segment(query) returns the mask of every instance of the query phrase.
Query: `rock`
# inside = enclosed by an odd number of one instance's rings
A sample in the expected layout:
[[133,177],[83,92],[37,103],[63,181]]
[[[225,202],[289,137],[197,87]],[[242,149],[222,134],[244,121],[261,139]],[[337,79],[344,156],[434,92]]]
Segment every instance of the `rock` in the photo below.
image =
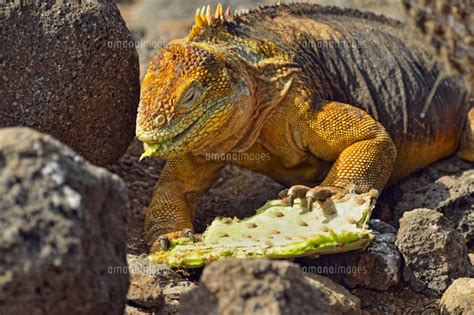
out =
[[413,29],[417,28],[424,35],[426,43],[430,45],[434,51],[437,58],[444,62],[448,75],[462,74],[471,80],[470,86],[474,85],[474,46],[465,39],[474,37],[474,29],[472,26],[472,2],[468,0],[441,0],[433,1],[409,0],[403,0],[407,15],[408,25]]
[[299,259],[299,261],[303,266],[303,271],[315,274],[320,274],[328,277],[334,281],[341,283],[351,288],[359,286],[366,288],[382,291],[386,290],[399,282],[400,276],[401,257],[395,245],[395,229],[388,224],[376,219],[369,220],[369,227],[375,232],[376,238],[366,249],[357,251],[334,255],[322,255],[319,257],[310,257]]
[[395,245],[396,231],[392,226],[379,220],[369,220],[369,226],[376,234],[375,241],[363,252],[355,253],[348,259],[348,263],[355,272],[350,272],[346,274],[344,281],[349,287],[353,288],[359,286],[383,291],[388,289],[399,282],[400,276],[401,257]]
[[[414,174],[403,180],[398,184],[385,190],[380,199],[377,208],[387,207],[390,213],[394,215],[392,223],[398,227],[398,221],[406,211],[418,208],[429,208],[443,213],[454,225],[459,232],[463,235],[467,242],[474,240],[474,171],[472,163],[466,162],[456,157],[453,157],[440,161]],[[374,215],[379,215],[376,211]]]
[[180,314],[329,314],[328,302],[322,291],[311,285],[297,265],[286,261],[274,261],[261,259],[245,260],[231,259],[227,258],[212,263],[205,268],[201,278],[199,287],[188,292],[181,299]]
[[310,284],[322,291],[327,297],[329,301],[329,310],[330,314],[337,315],[353,315],[362,314],[361,307],[361,303],[359,298],[351,294],[347,289],[342,286],[335,283],[328,278],[319,275],[311,274],[305,274],[306,277]]
[[158,309],[162,307],[164,302],[164,297],[160,288],[154,276],[148,274],[138,273],[132,273],[130,277],[130,281],[131,281],[127,296],[127,300],[131,303],[140,307],[151,309]]
[[19,126],[27,126],[52,135],[72,148],[81,155],[95,164],[104,165],[115,161],[120,158],[133,138],[137,104],[139,100],[139,78],[138,57],[129,33],[113,1],[99,0],[81,1],[70,0],[60,1],[49,1],[31,0],[2,5],[0,24],[0,36],[3,42],[0,54],[0,90],[2,94],[0,101],[0,127]]
[[405,263],[403,274],[404,280],[416,291],[435,296],[440,296],[456,278],[472,275],[473,270],[467,252],[467,248],[463,236],[455,230],[449,220],[442,214],[436,211],[428,209],[416,209],[405,213],[400,221],[400,228],[397,235],[396,245],[404,257]]
[[116,314],[123,313],[130,276],[122,271],[126,266],[126,217],[128,201],[125,185],[119,177],[88,163],[70,149],[51,137],[27,128],[7,128],[0,131],[0,314]]
[[177,309],[179,300],[184,293],[196,287],[194,283],[181,276],[175,271],[168,266],[151,263],[148,256],[145,254],[139,256],[127,254],[128,270],[131,276],[131,285],[128,293],[127,312],[130,314],[157,312],[161,314],[167,313],[167,309],[171,313],[175,313]]
[[455,314],[474,314],[474,278],[460,278],[455,280],[448,288],[443,295],[440,301],[440,307],[442,315]]
[[125,308],[124,315],[147,315],[154,314],[147,311],[144,311],[134,307],[127,305]]

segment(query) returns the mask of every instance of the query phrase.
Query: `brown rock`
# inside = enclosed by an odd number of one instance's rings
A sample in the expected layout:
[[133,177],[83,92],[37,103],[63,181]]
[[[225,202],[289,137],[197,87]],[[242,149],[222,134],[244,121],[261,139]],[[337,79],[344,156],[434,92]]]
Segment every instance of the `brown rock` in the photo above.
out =
[[212,263],[204,269],[200,282],[200,287],[192,290],[181,297],[180,314],[329,314],[327,299],[322,291],[311,285],[297,265],[286,261],[275,261],[260,259],[248,260],[224,259]]
[[340,285],[334,282],[328,278],[318,275],[314,274],[304,274],[310,283],[312,285],[320,290],[325,294],[329,301],[329,310],[330,314],[335,315],[355,315],[362,314],[361,307],[361,303],[359,298],[351,294],[347,289]]
[[129,254],[127,257],[128,265],[128,270],[131,275],[131,285],[128,293],[127,312],[130,314],[139,314],[143,312],[164,314],[173,313],[177,311],[179,301],[182,295],[191,289],[197,287],[194,283],[184,278],[168,266],[165,265],[153,264],[147,255],[142,255],[138,256]]
[[454,314],[458,315],[465,314],[470,315],[474,314],[474,278],[460,278],[453,281],[453,282],[445,292],[442,297],[440,301],[441,314],[444,315],[454,315]]
[[463,235],[467,242],[474,240],[474,170],[471,163],[462,160],[456,157],[450,157],[450,158],[440,161],[408,177],[396,185],[385,190],[378,202],[377,208],[380,210],[389,210],[376,212],[373,214],[387,217],[393,214],[393,221],[389,221],[393,226],[398,227],[398,221],[402,216],[404,212],[418,208],[426,208],[435,210],[442,213],[453,223],[455,228]]
[[0,127],[17,126],[27,126],[52,135],[95,164],[104,165],[119,159],[126,150],[134,135],[136,109],[139,99],[139,79],[138,58],[129,33],[114,2],[101,0],[81,1],[68,0],[64,1],[33,1],[11,2],[0,9],[0,38],[2,38],[2,48],[0,54],[0,92]]
[[132,272],[130,280],[131,282],[127,296],[127,300],[135,305],[145,308],[149,308],[158,309],[162,307],[164,302],[164,297],[158,283],[155,278],[151,275],[140,273],[133,274]]
[[446,70],[448,75],[462,74],[469,78],[471,87],[474,82],[474,46],[468,41],[474,37],[474,29],[472,26],[472,14],[473,16],[472,2],[468,0],[441,0],[433,1],[411,0],[402,0],[408,16],[407,21],[412,28],[417,28],[424,36],[426,41],[432,48],[435,52],[438,58],[445,63]]
[[456,278],[472,275],[473,271],[467,252],[467,248],[465,240],[461,234],[454,229],[450,221],[442,214],[436,211],[428,209],[416,209],[405,213],[400,221],[400,228],[397,235],[396,245],[404,257],[405,265],[403,271],[403,276],[406,282],[416,291],[435,296],[440,296]]

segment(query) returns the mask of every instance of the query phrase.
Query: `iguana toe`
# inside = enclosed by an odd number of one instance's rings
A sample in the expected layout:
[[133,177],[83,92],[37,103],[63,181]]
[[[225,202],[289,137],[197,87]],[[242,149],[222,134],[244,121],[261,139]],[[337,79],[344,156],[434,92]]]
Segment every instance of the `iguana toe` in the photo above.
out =
[[[354,185],[354,188],[348,189],[350,190],[337,187],[327,186],[317,186],[313,188],[308,187],[303,185],[294,185],[287,190],[287,196],[290,206],[294,206],[294,199],[299,198],[305,202],[307,210],[311,212],[314,201],[323,202],[335,194],[340,196],[349,192],[357,192],[358,188]],[[279,193],[280,197],[285,190]]]
[[150,250],[151,252],[155,252],[160,250],[164,250],[168,249],[170,245],[170,241],[167,235],[160,235],[156,241],[155,241]]
[[150,251],[151,253],[163,250],[167,250],[170,246],[171,242],[171,240],[182,237],[186,237],[188,238],[193,242],[200,238],[195,234],[193,233],[192,229],[187,228],[183,229],[183,230],[159,235],[156,239],[157,240],[153,241],[151,246],[150,247]]
[[302,199],[306,197],[306,193],[312,188],[302,185],[295,185],[289,188],[287,194],[289,203],[292,208],[294,205],[294,200],[298,198],[302,198]]
[[192,230],[190,229],[183,229],[182,232],[182,237],[186,237],[190,239],[193,242],[195,242],[195,236]]
[[306,194],[306,198],[308,202],[308,207],[311,199],[312,202],[316,201],[323,202],[327,200],[329,198],[334,195],[342,192],[342,189],[337,188],[333,187],[322,187],[318,186],[309,190]]

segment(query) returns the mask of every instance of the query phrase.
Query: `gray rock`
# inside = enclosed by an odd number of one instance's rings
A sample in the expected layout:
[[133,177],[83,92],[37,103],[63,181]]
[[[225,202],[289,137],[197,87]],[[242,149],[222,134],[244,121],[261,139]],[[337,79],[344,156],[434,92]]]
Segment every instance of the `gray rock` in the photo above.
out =
[[181,299],[180,314],[329,314],[328,300],[322,291],[311,285],[297,265],[286,261],[273,261],[261,259],[248,260],[224,259],[212,263],[204,269],[200,282],[200,287],[189,291]]
[[405,265],[403,271],[404,280],[416,291],[433,296],[441,296],[454,279],[473,274],[472,266],[467,253],[467,248],[463,236],[455,230],[449,220],[442,214],[436,211],[428,209],[416,209],[405,213],[400,221],[400,228],[397,235],[396,245],[404,257]]
[[27,128],[7,128],[0,131],[0,314],[123,314],[130,275],[122,272],[126,265],[126,215],[128,207],[128,199],[125,185],[119,177],[88,163],[70,149],[51,137]]
[[369,226],[375,233],[376,237],[374,241],[365,249],[357,251],[333,255],[322,255],[319,257],[310,257],[299,259],[299,261],[303,266],[303,271],[314,274],[320,274],[351,288],[361,287],[383,291],[388,289],[399,282],[400,276],[401,256],[395,245],[395,229],[390,225],[379,220],[374,219],[369,221]]
[[[463,235],[467,242],[474,240],[474,169],[473,164],[462,160],[456,157],[453,157],[440,161],[410,176],[396,185],[385,190],[378,202],[378,208],[386,208],[388,213],[387,216],[393,214],[393,222],[394,226],[398,226],[398,221],[402,216],[405,211],[409,211],[417,208],[426,208],[435,210],[444,214],[454,225],[459,232]],[[381,215],[376,212],[375,215]]]
[[359,298],[351,294],[347,289],[340,285],[334,282],[328,278],[318,275],[312,274],[305,274],[306,279],[310,282],[311,285],[319,289],[325,294],[329,301],[329,308],[330,314],[335,315],[355,315],[362,314],[361,306],[361,302]]
[[95,164],[104,165],[119,159],[126,150],[134,135],[136,109],[139,99],[139,77],[138,58],[135,48],[131,44],[131,37],[113,1],[105,0],[76,1],[72,0],[58,1],[50,0],[46,1],[32,0],[4,4],[0,10],[0,38],[2,38],[2,48],[0,52],[0,127],[27,126],[52,135]]
[[474,278],[459,278],[454,281],[448,288],[443,295],[440,301],[440,307],[442,315],[460,315],[464,314],[469,315],[474,315]]

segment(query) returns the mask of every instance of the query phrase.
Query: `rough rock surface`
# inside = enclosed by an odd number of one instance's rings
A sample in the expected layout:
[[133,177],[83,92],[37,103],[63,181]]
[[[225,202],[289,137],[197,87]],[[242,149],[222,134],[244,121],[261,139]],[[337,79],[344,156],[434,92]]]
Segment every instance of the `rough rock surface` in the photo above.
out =
[[126,302],[125,298],[129,283],[129,274],[117,272],[126,267],[126,243],[127,239],[126,218],[128,199],[123,181],[105,170],[91,165],[71,150],[53,138],[27,128],[7,128],[0,131],[0,314],[118,314],[122,312]]
[[325,294],[329,301],[329,310],[330,314],[335,315],[355,315],[362,314],[361,308],[361,303],[359,298],[351,294],[347,289],[340,285],[335,283],[328,278],[319,275],[313,274],[305,274],[306,278],[310,283],[313,286],[319,289]]
[[355,267],[356,272],[346,274],[344,280],[347,285],[352,288],[359,286],[379,290],[386,290],[400,281],[400,275],[401,257],[395,245],[396,231],[392,226],[379,220],[370,220],[369,225],[372,230],[376,232],[376,239],[364,252],[354,253],[348,260],[348,264]]
[[132,273],[130,276],[130,281],[131,281],[127,296],[127,300],[129,304],[137,305],[138,307],[142,307],[148,309],[160,309],[163,305],[164,301],[164,297],[160,288],[154,276],[144,273]]
[[369,221],[369,226],[376,234],[376,238],[367,248],[363,250],[333,255],[322,255],[319,257],[310,257],[297,259],[304,266],[302,271],[324,275],[339,283],[343,283],[349,287],[354,288],[359,286],[380,291],[386,290],[399,282],[400,274],[401,256],[394,244],[396,231],[392,226],[379,220],[374,219]]
[[128,293],[126,314],[154,313],[165,314],[173,314],[177,312],[178,305],[181,295],[190,290],[197,287],[194,283],[186,279],[168,266],[151,263],[147,255],[141,255],[139,256],[127,254],[128,270],[131,276],[131,285]]
[[474,45],[471,43],[474,38],[474,29],[472,26],[472,21],[474,14],[472,1],[466,0],[402,0],[408,16],[408,24],[421,31],[424,35],[426,41],[434,50],[438,58],[446,63],[448,74],[453,74],[460,73],[471,79],[471,87],[474,82]]
[[322,291],[311,285],[297,265],[286,261],[273,261],[260,259],[250,260],[224,259],[212,263],[204,269],[200,282],[200,287],[190,291],[182,297],[180,308],[181,314],[329,314],[328,300]]
[[441,315],[455,314],[466,314],[470,315],[474,314],[474,278],[459,278],[454,281],[445,292],[442,297],[440,301]]
[[0,36],[2,43],[0,54],[0,127],[19,126],[27,126],[52,135],[72,148],[81,155],[95,164],[104,165],[115,161],[123,155],[134,136],[134,127],[139,94],[139,78],[138,57],[134,47],[128,45],[131,41],[131,37],[113,1],[103,0],[79,1],[68,0],[64,1],[46,1],[32,0],[0,5]]
[[474,164],[469,162],[464,161],[456,157],[450,157],[450,158],[440,161],[408,177],[396,185],[385,190],[378,202],[378,210],[374,214],[383,220],[387,220],[395,226],[398,226],[398,221],[402,216],[405,211],[409,211],[417,208],[426,208],[435,210],[441,212],[453,223],[456,228],[465,238],[467,242],[474,240]]
[[442,295],[443,293],[454,280],[460,277],[473,275],[472,266],[467,253],[467,248],[464,237],[454,229],[450,221],[442,214],[436,211],[428,209],[416,209],[405,213],[400,221],[400,228],[397,235],[396,245],[404,257],[405,265],[403,271],[404,280],[415,290],[427,294],[438,296]]

